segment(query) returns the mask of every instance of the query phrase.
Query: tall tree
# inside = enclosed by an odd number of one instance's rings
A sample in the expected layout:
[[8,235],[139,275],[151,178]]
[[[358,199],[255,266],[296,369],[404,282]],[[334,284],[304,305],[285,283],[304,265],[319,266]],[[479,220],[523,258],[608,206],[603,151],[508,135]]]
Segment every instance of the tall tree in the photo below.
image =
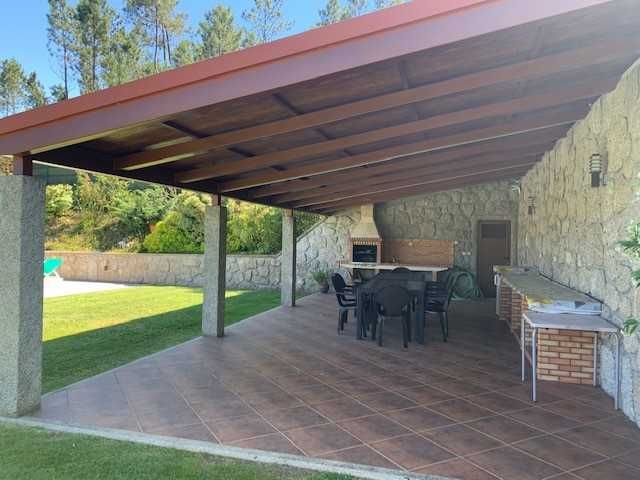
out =
[[173,64],[173,45],[185,30],[186,15],[175,11],[179,0],[127,0],[125,10],[132,22],[139,27],[144,34],[145,43],[151,50],[154,69],[157,72]]
[[349,18],[359,16],[365,13],[367,9],[368,5],[368,0],[347,0],[346,9],[346,16]]
[[52,102],[56,103],[64,100],[68,98],[66,89],[63,84],[57,84],[50,87],[50,95]]
[[[280,35],[290,30],[293,26],[293,22],[287,19],[284,14],[283,9],[284,0],[253,0],[253,6],[249,9],[244,11],[242,15],[244,20],[248,23],[250,32],[255,38],[255,43],[265,43],[274,40]],[[250,34],[249,39],[253,38]]]
[[219,56],[240,49],[242,45],[244,34],[242,30],[236,26],[233,13],[231,9],[222,5],[218,5],[205,13],[204,20],[199,23],[198,32],[201,42],[201,58],[207,58]]
[[386,8],[404,3],[408,0],[375,0],[374,4],[376,9],[381,9]]
[[75,34],[74,13],[73,8],[69,6],[66,0],[48,0],[49,6],[49,12],[47,15],[48,26],[47,31],[49,53],[57,60],[63,83],[64,94],[63,99],[69,98],[72,55],[73,48],[75,40]]
[[78,73],[80,86],[82,93],[94,91],[100,87],[100,70],[103,58],[107,51],[109,42],[109,36],[115,16],[115,12],[109,5],[106,0],[79,0],[75,15],[77,23],[77,40],[74,46],[75,65],[74,66]]
[[23,68],[17,60],[12,58],[0,62],[0,108],[4,115],[9,115],[17,112],[21,110],[25,103],[26,97],[24,88],[26,79]]
[[201,48],[192,41],[193,40],[185,39],[178,43],[173,53],[173,62],[174,66],[178,67],[194,63],[200,59]]
[[36,108],[44,105],[48,103],[48,99],[43,84],[38,80],[36,72],[33,72],[25,77],[24,85],[25,107],[30,108]]
[[327,0],[325,7],[319,11],[320,20],[317,25],[320,26],[324,26],[342,21],[346,17],[347,11],[343,7],[340,2],[340,0]]
[[117,85],[140,78],[144,75],[144,54],[142,44],[142,34],[136,26],[128,32],[120,19],[114,22],[107,47],[101,63],[101,76],[104,84],[108,87]]

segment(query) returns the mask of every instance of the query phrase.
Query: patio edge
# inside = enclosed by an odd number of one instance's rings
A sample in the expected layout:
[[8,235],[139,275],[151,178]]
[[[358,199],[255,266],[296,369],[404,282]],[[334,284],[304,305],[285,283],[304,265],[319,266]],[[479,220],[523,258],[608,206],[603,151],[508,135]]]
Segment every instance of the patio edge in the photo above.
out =
[[0,424],[37,428],[53,432],[81,435],[134,443],[195,453],[202,453],[220,457],[252,462],[283,466],[316,472],[348,475],[358,478],[373,480],[456,480],[448,477],[415,474],[382,468],[294,455],[233,447],[208,442],[153,435],[144,433],[102,428],[93,428],[67,425],[54,422],[47,422],[28,417],[18,418],[0,417]]

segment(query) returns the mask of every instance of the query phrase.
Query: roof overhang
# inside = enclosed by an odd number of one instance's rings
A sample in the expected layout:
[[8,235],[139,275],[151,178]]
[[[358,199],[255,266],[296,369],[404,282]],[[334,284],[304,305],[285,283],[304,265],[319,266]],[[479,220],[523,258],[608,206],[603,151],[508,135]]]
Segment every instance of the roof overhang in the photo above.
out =
[[0,153],[32,156],[34,161],[231,196],[283,207],[325,212],[344,206],[520,175],[576,121],[584,116],[593,100],[613,87],[622,72],[640,55],[640,13],[632,0],[471,0],[417,1],[167,72],[0,120]]

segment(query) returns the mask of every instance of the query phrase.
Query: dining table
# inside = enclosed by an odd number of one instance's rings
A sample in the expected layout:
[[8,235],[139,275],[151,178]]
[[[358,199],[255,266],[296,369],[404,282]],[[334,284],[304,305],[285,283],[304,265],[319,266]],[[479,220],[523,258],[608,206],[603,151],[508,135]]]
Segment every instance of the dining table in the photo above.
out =
[[375,293],[388,286],[399,286],[406,289],[413,299],[410,313],[414,323],[413,334],[417,343],[425,345],[425,296],[426,282],[421,272],[401,272],[383,271],[365,281],[354,285],[354,295],[357,301],[357,339],[365,338],[365,326],[370,325],[377,321],[378,312],[375,302]]

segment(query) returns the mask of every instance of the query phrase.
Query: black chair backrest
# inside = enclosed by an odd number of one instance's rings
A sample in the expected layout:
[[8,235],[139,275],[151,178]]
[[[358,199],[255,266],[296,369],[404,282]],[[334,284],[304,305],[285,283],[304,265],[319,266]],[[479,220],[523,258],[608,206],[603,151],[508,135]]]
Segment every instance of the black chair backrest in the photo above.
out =
[[439,282],[426,282],[425,297],[427,303],[432,302],[436,302],[440,303],[445,311],[448,309],[449,303],[453,292],[448,290],[446,284]]
[[392,273],[411,273],[411,270],[405,267],[398,267],[394,269],[393,268]]
[[375,293],[375,301],[378,306],[380,313],[385,316],[394,317],[403,315],[409,307],[412,301],[412,297],[405,288],[395,285],[391,285],[380,290]]
[[345,281],[343,277],[338,273],[334,273],[331,277],[332,282],[334,289],[337,293],[344,293],[345,287],[347,286]]

